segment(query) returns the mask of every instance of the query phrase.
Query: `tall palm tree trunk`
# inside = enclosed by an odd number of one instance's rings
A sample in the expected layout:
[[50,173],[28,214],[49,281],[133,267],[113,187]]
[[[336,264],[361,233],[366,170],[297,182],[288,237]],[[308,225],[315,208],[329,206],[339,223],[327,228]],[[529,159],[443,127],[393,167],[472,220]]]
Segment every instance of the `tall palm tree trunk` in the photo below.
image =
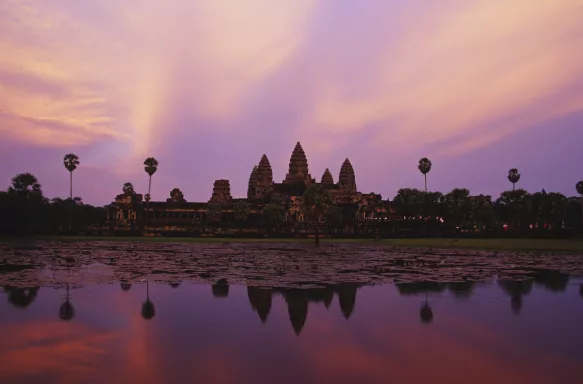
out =
[[146,201],[146,205],[145,224],[145,230],[147,230],[148,224],[149,203],[149,202],[151,199],[151,193],[150,195],[151,189],[151,176],[152,178],[151,174],[149,177],[148,194],[148,200]]
[[513,191],[515,191],[515,183],[513,183]]
[[72,194],[73,196],[72,183],[72,171],[70,171],[70,194],[69,213],[69,229],[71,232],[72,228],[72,215],[73,199]]
[[427,194],[427,174],[424,174],[425,184],[425,191]]

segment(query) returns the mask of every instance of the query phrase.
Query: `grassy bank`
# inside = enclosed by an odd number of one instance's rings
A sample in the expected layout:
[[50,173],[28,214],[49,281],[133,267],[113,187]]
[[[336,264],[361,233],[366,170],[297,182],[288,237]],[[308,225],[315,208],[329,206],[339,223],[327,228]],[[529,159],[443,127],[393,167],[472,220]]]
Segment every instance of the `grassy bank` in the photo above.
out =
[[405,239],[383,240],[382,244],[405,247],[453,248],[462,249],[489,250],[524,251],[539,252],[554,252],[583,254],[583,240],[579,239],[456,239],[427,238],[425,239]]
[[[417,248],[439,248],[489,250],[523,251],[542,252],[558,252],[583,254],[583,239],[467,239],[422,238],[418,239],[386,239],[376,242],[371,239],[322,239],[321,243],[349,243],[367,245],[378,245]],[[125,242],[129,241],[152,242],[210,243],[313,243],[314,239],[288,239],[266,238],[249,239],[243,238],[184,238],[162,237],[115,237],[51,236],[40,238],[47,240],[72,241],[108,241]]]

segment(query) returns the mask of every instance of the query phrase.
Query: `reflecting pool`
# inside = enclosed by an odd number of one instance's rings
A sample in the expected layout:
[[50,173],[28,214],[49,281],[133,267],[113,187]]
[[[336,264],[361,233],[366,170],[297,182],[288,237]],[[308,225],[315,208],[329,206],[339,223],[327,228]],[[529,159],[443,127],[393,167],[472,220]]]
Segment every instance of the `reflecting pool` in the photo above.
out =
[[583,298],[580,292],[580,280],[562,276],[562,280],[500,281],[449,284],[427,283],[390,284],[373,286],[349,283],[309,289],[229,285],[224,282],[212,285],[183,282],[161,283],[155,281],[54,288],[35,287],[19,288],[4,287],[4,294],[0,296],[0,383],[156,383],[179,382],[230,383],[389,383],[467,383],[557,383],[580,382],[583,377]]
[[583,258],[579,256],[445,250],[412,250],[365,246],[328,246],[216,244],[207,245],[123,243],[0,243],[0,383],[463,383],[583,383]]

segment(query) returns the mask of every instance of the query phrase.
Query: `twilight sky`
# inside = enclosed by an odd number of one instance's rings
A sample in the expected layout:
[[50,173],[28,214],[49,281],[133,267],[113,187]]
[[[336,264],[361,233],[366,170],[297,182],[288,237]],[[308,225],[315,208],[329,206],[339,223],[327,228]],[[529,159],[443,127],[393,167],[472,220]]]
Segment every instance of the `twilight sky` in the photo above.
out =
[[161,164],[153,180],[152,199],[164,200],[173,187],[180,187],[188,201],[209,200],[214,179],[229,178],[234,196],[244,196],[250,171],[265,152],[271,161],[276,182],[284,178],[292,148],[300,140],[307,154],[312,175],[319,179],[327,166],[336,180],[343,160],[348,156],[354,165],[359,190],[393,198],[399,187],[423,187],[423,180],[415,165],[420,157],[428,156],[435,166],[429,176],[429,188],[446,192],[457,186],[496,196],[510,185],[505,177],[509,168],[518,167],[522,174],[521,186],[532,191],[543,189],[575,195],[574,183],[583,178],[583,5],[583,0],[364,0],[280,0],[175,0],[169,3],[156,0],[1,0],[0,9],[0,187],[5,190],[14,174],[30,171],[39,178],[46,196],[65,196],[68,192],[68,175],[61,162],[65,153],[74,152],[81,158],[81,166],[74,174],[74,193],[93,205],[111,202],[125,181],[131,181],[140,193],[148,187],[142,164],[145,157],[155,156]]

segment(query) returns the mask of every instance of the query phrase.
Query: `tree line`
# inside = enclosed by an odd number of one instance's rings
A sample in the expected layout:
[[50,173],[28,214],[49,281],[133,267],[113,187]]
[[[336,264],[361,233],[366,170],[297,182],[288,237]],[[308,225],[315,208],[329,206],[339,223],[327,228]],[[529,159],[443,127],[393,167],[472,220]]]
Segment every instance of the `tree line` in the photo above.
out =
[[[583,232],[583,198],[574,196],[568,197],[560,193],[543,191],[532,193],[516,187],[522,176],[516,168],[509,169],[507,177],[513,189],[502,192],[498,198],[493,199],[487,196],[472,196],[467,188],[456,188],[448,193],[428,191],[427,179],[433,164],[427,157],[418,161],[418,169],[424,177],[424,190],[401,188],[392,201],[382,201],[380,194],[367,200],[365,204],[334,204],[330,186],[315,183],[304,190],[302,208],[306,219],[305,226],[314,232],[317,240],[322,232],[338,231],[348,227],[373,231],[405,231],[417,235],[435,235],[464,232],[529,234],[536,233],[553,235],[562,234],[577,234]],[[67,229],[76,231],[105,225],[110,206],[96,207],[83,203],[81,198],[73,196],[73,174],[80,164],[79,157],[74,154],[66,154],[63,160],[64,166],[69,175],[69,197],[48,199],[43,196],[41,186],[35,176],[29,173],[16,175],[7,191],[0,193],[0,234],[44,233]],[[283,196],[271,196],[263,206],[260,220],[253,223],[275,233],[286,227],[286,207],[289,202]],[[153,176],[157,172],[159,164],[155,158],[149,156],[143,163],[148,179],[148,192],[144,197],[147,215]],[[216,226],[224,225],[220,204],[209,203],[206,218],[207,223]],[[250,215],[250,205],[245,199],[235,202],[233,216],[236,221],[246,222]],[[169,202],[185,202],[184,196],[177,187],[170,192]],[[137,196],[131,183],[127,181],[123,186],[123,193],[129,196]],[[583,180],[575,184],[575,191],[583,197]],[[368,219],[364,223],[355,217],[359,215]],[[146,215],[144,223],[146,231],[149,221]],[[390,225],[385,222],[387,218],[392,219]]]
[[72,231],[90,228],[94,226],[104,225],[107,219],[108,206],[98,207],[87,204],[79,197],[73,197],[73,172],[79,165],[79,158],[73,154],[66,154],[63,161],[65,169],[69,172],[70,178],[69,198],[46,198],[43,194],[41,185],[36,177],[29,173],[24,173],[14,176],[7,191],[0,192],[0,234],[7,235],[35,234],[52,233],[58,231],[68,230]]
[[448,193],[430,192],[427,188],[427,176],[433,167],[429,158],[422,158],[418,164],[418,170],[423,174],[425,182],[425,190],[406,188],[400,189],[393,201],[393,209],[404,221],[409,220],[409,227],[423,233],[438,229],[453,232],[507,232],[519,234],[556,234],[581,233],[583,229],[583,180],[576,183],[575,190],[580,196],[568,197],[560,193],[543,191],[531,193],[516,186],[522,178],[518,169],[513,168],[508,171],[507,178],[513,189],[504,191],[496,199],[489,196],[472,196],[469,190],[464,188],[455,188]]

